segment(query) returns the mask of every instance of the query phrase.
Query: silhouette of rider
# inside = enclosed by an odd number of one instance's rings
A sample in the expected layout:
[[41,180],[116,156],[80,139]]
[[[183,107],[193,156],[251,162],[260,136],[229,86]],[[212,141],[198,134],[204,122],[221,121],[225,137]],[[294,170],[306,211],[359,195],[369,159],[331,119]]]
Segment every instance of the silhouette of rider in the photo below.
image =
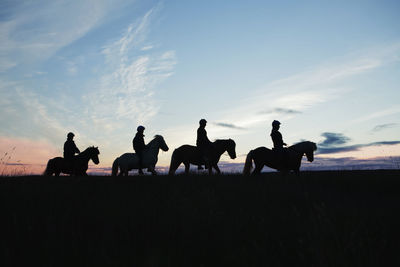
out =
[[280,150],[284,148],[282,147],[287,145],[287,144],[283,142],[282,135],[279,131],[280,127],[280,122],[276,120],[275,119],[272,123],[272,130],[270,135],[272,139],[274,145],[274,149],[276,150]]
[[[199,127],[197,131],[197,136],[196,145],[200,152],[201,156],[206,163],[208,160],[208,155],[210,150],[212,146],[212,142],[208,139],[206,130],[205,129],[207,122],[204,118],[199,121]],[[198,165],[198,169],[202,169],[201,165],[202,164]],[[207,168],[207,163],[206,166]]]
[[63,155],[65,160],[70,164],[72,163],[75,155],[75,153],[80,153],[80,151],[77,147],[73,139],[75,135],[71,132],[70,131],[67,135],[67,140],[64,144],[64,150]]
[[279,160],[285,162],[286,160],[286,154],[287,154],[283,146],[287,146],[287,144],[283,142],[282,134],[279,132],[280,126],[281,123],[279,121],[275,120],[272,123],[272,130],[270,135],[272,139],[274,147],[273,146],[273,150],[277,153]]
[[143,152],[145,148],[144,134],[145,127],[141,126],[138,126],[137,128],[137,132],[132,142],[133,144],[133,148],[135,152],[139,159],[139,164],[138,168],[139,170],[139,174],[143,174],[142,167],[143,169]]

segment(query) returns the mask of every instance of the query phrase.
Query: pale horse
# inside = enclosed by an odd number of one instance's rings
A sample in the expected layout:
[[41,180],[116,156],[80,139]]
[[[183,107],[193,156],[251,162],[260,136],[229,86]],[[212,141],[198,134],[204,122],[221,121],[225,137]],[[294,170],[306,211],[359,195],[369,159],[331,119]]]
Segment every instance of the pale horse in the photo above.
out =
[[[161,135],[155,135],[154,139],[147,144],[143,152],[143,159],[142,164],[143,162],[142,168],[147,168],[147,171],[151,172],[154,175],[156,175],[155,166],[158,160],[159,149],[166,151],[169,149],[164,139]],[[139,161],[138,156],[134,153],[124,153],[119,157],[114,160],[112,167],[112,176],[116,176],[118,174],[118,170],[120,170],[119,176],[123,175],[128,176],[128,172],[133,169],[138,169]]]

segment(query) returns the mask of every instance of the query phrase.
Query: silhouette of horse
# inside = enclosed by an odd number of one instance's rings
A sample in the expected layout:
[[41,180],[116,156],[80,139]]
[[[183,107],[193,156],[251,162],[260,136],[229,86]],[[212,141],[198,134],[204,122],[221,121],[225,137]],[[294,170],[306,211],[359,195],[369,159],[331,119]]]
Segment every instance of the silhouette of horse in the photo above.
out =
[[[185,173],[188,174],[189,172],[190,164],[197,165],[204,165],[205,163],[203,158],[199,150],[196,146],[187,145],[183,145],[176,149],[175,149],[171,157],[170,169],[169,170],[169,175],[174,175],[177,169],[182,162],[185,166]],[[217,164],[219,161],[222,154],[227,151],[231,159],[236,159],[235,145],[236,146],[235,142],[231,138],[226,140],[216,140],[213,144],[213,148],[210,152],[209,159],[209,163],[208,170],[211,175],[213,167],[219,175],[221,173],[219,168]]]
[[305,141],[294,145],[289,147],[288,148],[285,162],[282,161],[277,154],[277,152],[269,149],[265,147],[259,147],[249,152],[246,158],[243,173],[245,175],[249,175],[252,167],[252,160],[255,164],[255,168],[252,174],[259,174],[264,166],[265,165],[271,168],[281,171],[288,171],[293,170],[297,175],[299,172],[302,158],[304,153],[310,163],[314,160],[314,156],[313,152],[318,148],[315,143],[309,141]]
[[[147,144],[143,152],[143,163],[142,167],[147,169],[154,175],[156,175],[155,166],[158,160],[159,149],[162,149],[164,151],[168,151],[169,149],[164,139],[161,135],[155,135],[154,139]],[[139,159],[135,153],[125,153],[114,160],[112,167],[112,176],[117,176],[119,168],[120,170],[119,176],[123,175],[128,176],[128,172],[133,169],[138,169],[139,165]]]
[[87,148],[87,149],[78,155],[74,157],[72,163],[68,161],[61,157],[56,157],[48,161],[47,166],[44,172],[44,175],[49,176],[53,175],[58,176],[62,173],[79,176],[87,176],[86,172],[88,168],[88,163],[91,159],[96,165],[99,164],[99,160],[98,156],[100,153],[97,147],[92,146]]

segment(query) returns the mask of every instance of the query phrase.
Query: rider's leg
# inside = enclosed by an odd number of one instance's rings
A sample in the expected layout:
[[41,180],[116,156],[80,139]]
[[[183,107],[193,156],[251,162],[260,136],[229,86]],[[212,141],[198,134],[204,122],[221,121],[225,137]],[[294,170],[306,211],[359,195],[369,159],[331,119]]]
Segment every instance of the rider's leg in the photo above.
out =
[[143,174],[143,169],[142,171],[143,165],[143,151],[138,151],[137,153],[139,160],[139,164],[138,168],[139,170],[139,174],[143,175],[141,174]]

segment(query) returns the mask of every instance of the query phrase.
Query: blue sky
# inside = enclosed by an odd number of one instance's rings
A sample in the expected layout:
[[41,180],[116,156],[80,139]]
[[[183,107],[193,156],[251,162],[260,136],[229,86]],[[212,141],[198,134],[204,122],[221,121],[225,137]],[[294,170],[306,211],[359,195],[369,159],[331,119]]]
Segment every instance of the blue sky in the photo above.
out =
[[108,167],[117,156],[132,150],[132,139],[139,124],[146,126],[146,142],[150,141],[155,134],[162,134],[172,150],[160,154],[159,166],[167,166],[173,149],[184,144],[194,144],[199,118],[208,119],[207,131],[210,139],[231,138],[236,141],[238,158],[233,162],[225,155],[223,161],[242,163],[248,151],[260,146],[273,146],[269,136],[271,120],[277,119],[282,122],[281,131],[286,143],[293,144],[302,140],[310,140],[319,143],[321,163],[330,158],[348,158],[359,159],[400,156],[400,103],[400,25],[399,21],[400,5],[398,1],[97,1],[88,1],[4,1],[0,2],[0,110],[0,154],[16,148],[10,162],[20,162],[26,164],[45,164],[48,158],[62,155],[62,146],[69,131],[75,132],[77,145],[82,150],[91,145],[99,146],[101,166]]

